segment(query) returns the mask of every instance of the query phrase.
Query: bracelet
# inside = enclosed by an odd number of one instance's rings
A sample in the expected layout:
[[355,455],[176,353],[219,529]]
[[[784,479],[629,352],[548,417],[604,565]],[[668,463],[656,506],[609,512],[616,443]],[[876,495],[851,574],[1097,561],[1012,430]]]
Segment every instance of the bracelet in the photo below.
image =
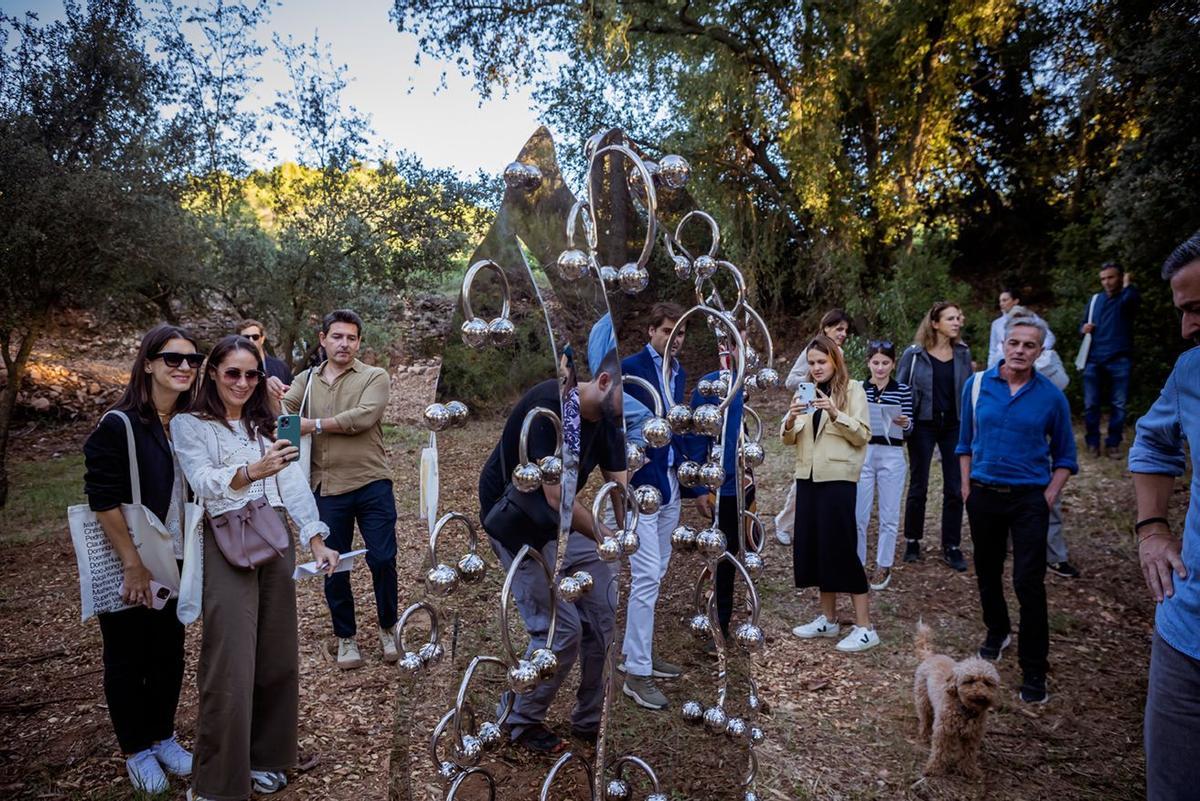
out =
[[314,418],[314,430],[316,434],[323,434],[322,427],[321,418]]
[[1141,528],[1152,524],[1159,523],[1166,524],[1169,528],[1169,520],[1165,517],[1157,516],[1144,519],[1136,522],[1133,529],[1135,534],[1139,532]]
[[254,481],[251,477],[249,471],[249,465],[244,465],[240,468],[243,473],[245,479],[248,485],[254,483]]

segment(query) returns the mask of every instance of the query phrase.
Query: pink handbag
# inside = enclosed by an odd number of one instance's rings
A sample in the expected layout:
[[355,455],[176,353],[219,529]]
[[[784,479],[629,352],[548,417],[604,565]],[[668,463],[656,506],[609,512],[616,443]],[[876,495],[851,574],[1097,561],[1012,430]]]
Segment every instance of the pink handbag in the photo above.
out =
[[[279,513],[272,507],[265,494],[251,500],[241,508],[213,516],[205,514],[217,545],[225,559],[232,566],[248,570],[256,568],[276,558],[283,558],[290,544],[290,535]],[[265,453],[261,438],[256,432],[260,453]]]

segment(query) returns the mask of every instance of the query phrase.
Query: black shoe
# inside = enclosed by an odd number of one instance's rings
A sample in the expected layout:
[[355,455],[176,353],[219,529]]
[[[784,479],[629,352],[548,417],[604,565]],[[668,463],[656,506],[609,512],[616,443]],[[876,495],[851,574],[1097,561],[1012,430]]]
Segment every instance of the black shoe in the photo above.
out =
[[543,724],[538,723],[528,726],[517,739],[516,743],[526,749],[535,753],[549,755],[559,753],[567,746],[557,735]]
[[1086,447],[1090,455],[1096,458],[1101,458],[1101,449],[1099,444],[1090,444],[1086,446]]
[[572,727],[571,732],[572,736],[577,739],[593,746],[597,743],[598,737],[598,729],[584,729]]
[[1031,704],[1043,704],[1047,702],[1049,698],[1046,686],[1046,678],[1042,675],[1027,675],[1024,679],[1023,683],[1020,689],[1019,697],[1023,702]]
[[1002,637],[995,637],[989,633],[985,640],[984,644],[979,647],[978,654],[980,658],[990,661],[999,661],[1005,648],[1011,644],[1011,634],[1007,634]]
[[1068,578],[1078,578],[1081,574],[1079,570],[1065,560],[1061,562],[1051,562],[1047,563],[1047,569],[1051,572],[1061,577]]
[[920,540],[908,539],[903,558],[904,563],[915,563],[921,561],[920,546]]
[[1120,461],[1124,458],[1121,452],[1120,445],[1114,446],[1105,446],[1105,456],[1109,459],[1116,461]]
[[957,572],[966,572],[968,568],[967,563],[959,547],[951,546],[943,549],[943,554],[942,558],[945,563]]

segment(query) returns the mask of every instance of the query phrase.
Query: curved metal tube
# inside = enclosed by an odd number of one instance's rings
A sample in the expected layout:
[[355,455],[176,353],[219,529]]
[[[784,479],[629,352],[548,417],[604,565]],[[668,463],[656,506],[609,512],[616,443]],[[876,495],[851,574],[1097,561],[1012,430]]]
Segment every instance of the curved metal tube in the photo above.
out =
[[625,755],[614,760],[611,767],[615,770],[618,778],[623,778],[624,766],[628,764],[632,764],[641,770],[648,777],[652,784],[654,793],[661,793],[661,788],[660,783],[656,774],[650,766],[642,758],[632,755]]
[[489,771],[481,767],[475,767],[465,771],[455,778],[451,785],[446,797],[446,801],[453,801],[457,796],[458,791],[461,785],[472,775],[478,774],[484,776],[488,783],[489,801],[495,801],[496,797],[496,783],[494,778]]
[[495,272],[499,277],[501,282],[502,300],[501,318],[508,319],[510,315],[510,305],[511,289],[506,275],[501,267],[495,262],[489,259],[483,259],[471,265],[464,277],[461,294],[461,299],[464,319],[469,320],[475,317],[470,300],[470,296],[473,283],[478,273],[484,269],[489,269]]
[[[615,490],[619,488],[623,490],[627,507],[628,507],[626,514],[631,515],[628,525],[623,525],[618,521],[618,526],[627,530],[636,530],[639,522],[639,515],[637,503],[632,491],[627,484],[622,484],[610,480],[599,489],[593,501],[592,510],[594,520],[599,520],[604,500]],[[615,510],[616,508],[614,503],[614,520],[616,517]]]
[[749,753],[749,766],[747,774],[742,783],[742,787],[748,787],[755,781],[757,774],[759,765],[757,755],[753,745],[751,744],[748,749]]
[[430,755],[434,768],[435,772],[440,772],[443,760],[440,759],[437,752],[439,740],[444,733],[447,726],[455,714],[455,709],[451,707],[442,717],[434,728],[431,735],[430,742]]
[[515,666],[520,660],[512,644],[509,632],[509,618],[508,607],[512,583],[518,568],[525,558],[533,558],[542,566],[546,576],[550,599],[550,619],[547,631],[547,648],[553,649],[554,637],[557,619],[557,589],[551,569],[540,552],[524,544],[513,560],[507,573],[502,589],[499,619],[502,643],[509,657],[508,667]]
[[[744,518],[748,518],[749,525],[744,528],[745,534],[745,545],[748,550],[757,554],[761,554],[762,550],[765,546],[765,528],[757,514],[749,510],[743,510],[742,514]],[[753,533],[756,530],[759,535],[756,539]]]
[[767,357],[766,366],[774,369],[773,360],[773,341],[767,326],[760,314],[748,303],[743,304],[745,314],[748,318],[752,319],[762,333],[767,347]]
[[569,248],[575,248],[574,239],[577,220],[582,209],[587,211],[583,216],[585,240],[589,252],[593,252],[599,244],[592,219],[592,212],[590,204],[585,200],[576,200],[568,214],[566,224],[566,234]]
[[646,380],[638,376],[622,374],[622,379],[623,383],[631,383],[638,386],[646,391],[650,395],[654,402],[654,412],[657,417],[663,417],[664,412],[661,397],[656,389]]
[[[460,683],[453,710],[454,716],[454,733],[456,745],[462,747],[462,721],[465,710],[470,710],[473,718],[474,713],[467,701],[467,693],[470,682],[477,667],[482,663],[496,664],[502,667],[506,667],[505,662],[497,657],[485,655],[478,655],[472,659],[467,668]],[[497,725],[503,725],[513,708],[515,701],[514,693],[504,692],[501,697],[504,705],[501,712],[496,721]]]
[[542,784],[539,796],[539,801],[548,801],[551,788],[558,773],[569,761],[574,760],[581,765],[587,777],[587,783],[590,799],[595,799],[594,784],[594,773],[590,764],[587,760],[568,751],[557,760],[551,768]]
[[750,437],[748,440],[754,443],[760,443],[764,430],[763,422],[758,412],[748,405],[743,404],[744,420],[750,418],[754,420],[756,427],[754,436]]
[[[745,296],[746,292],[746,286],[744,277],[740,270],[730,262],[718,259],[718,265],[727,268],[733,276],[737,298],[733,309],[727,312],[731,318],[734,318],[746,308]],[[694,291],[698,305],[708,306],[703,296],[703,287],[706,282],[713,284],[713,296],[717,303],[718,310],[724,311],[723,304],[712,278],[704,279],[697,277],[695,281]]]
[[[640,267],[645,267],[649,261],[657,231],[657,198],[652,175],[646,167],[644,161],[631,149],[623,145],[613,144],[597,149],[589,160],[588,168],[589,198],[596,198],[600,194],[594,185],[595,175],[594,165],[598,158],[608,152],[617,152],[627,157],[641,174],[646,195],[647,231],[643,248],[637,262]],[[589,207],[589,214],[592,218],[592,229],[598,229],[598,225],[594,217],[594,210]]]
[[400,648],[403,652],[411,650],[406,646],[404,633],[407,623],[411,616],[417,612],[425,612],[430,622],[429,643],[435,643],[439,642],[439,624],[437,611],[435,607],[423,601],[418,601],[407,608],[400,617],[397,626]]
[[[736,395],[741,391],[745,376],[745,347],[744,342],[736,326],[728,326],[728,321],[722,313],[704,305],[697,305],[686,311],[675,324],[664,347],[664,352],[670,352],[670,346],[681,326],[685,324],[688,317],[696,313],[713,317],[730,328],[729,332],[735,344],[734,354],[736,361],[735,377],[726,396],[717,405],[718,411],[724,413]],[[674,406],[676,403],[670,383],[671,362],[664,358],[661,376],[667,406]]]
[[714,218],[706,212],[699,210],[694,210],[689,212],[680,220],[672,237],[666,239],[668,252],[673,258],[675,254],[671,246],[672,242],[681,243],[681,232],[686,223],[694,217],[703,220],[709,225],[712,239],[708,254],[711,257],[715,257],[719,247],[720,239],[720,228]]
[[468,550],[472,553],[477,553],[478,543],[478,536],[475,528],[469,518],[460,513],[451,512],[442,516],[436,523],[430,534],[428,548],[429,562],[431,566],[436,566],[438,562],[436,550],[438,539],[443,528],[449,523],[457,520],[461,522],[468,528]]
[[526,415],[523,421],[518,444],[518,464],[528,463],[528,442],[529,432],[533,421],[539,417],[545,417],[551,421],[555,428],[557,445],[554,455],[561,458],[563,438],[561,418],[551,410],[544,407],[533,407]]

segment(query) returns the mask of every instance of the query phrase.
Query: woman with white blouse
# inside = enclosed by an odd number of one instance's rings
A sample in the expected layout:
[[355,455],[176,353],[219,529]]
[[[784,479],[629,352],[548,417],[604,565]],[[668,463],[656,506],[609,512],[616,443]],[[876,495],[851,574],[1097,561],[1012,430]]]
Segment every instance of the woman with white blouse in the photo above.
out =
[[[247,799],[252,791],[262,794],[278,791],[287,784],[284,771],[296,764],[298,721],[298,639],[294,571],[295,549],[290,542],[284,554],[249,570],[231,565],[217,546],[210,521],[204,533],[203,634],[198,670],[199,704],[191,799]],[[208,519],[239,509],[263,495],[274,510],[287,512],[318,563],[331,573],[339,556],[323,543],[329,528],[319,520],[315,499],[296,460],[299,450],[285,440],[274,440],[275,416],[268,399],[261,356],[251,340],[237,336],[223,338],[210,353],[204,380],[188,412],[171,420],[171,432],[180,465]]]

